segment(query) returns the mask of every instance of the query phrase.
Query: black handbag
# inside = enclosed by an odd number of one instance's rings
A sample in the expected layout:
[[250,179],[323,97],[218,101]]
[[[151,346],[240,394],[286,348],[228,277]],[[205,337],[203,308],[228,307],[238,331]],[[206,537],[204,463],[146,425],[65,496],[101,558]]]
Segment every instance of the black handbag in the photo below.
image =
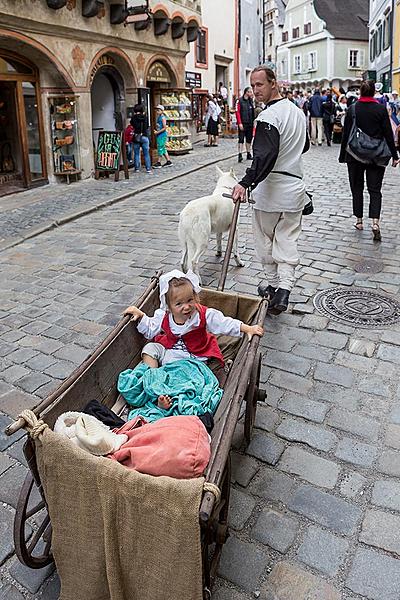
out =
[[138,133],[134,133],[133,139],[134,143],[137,143],[142,144],[143,141],[142,138],[143,137],[142,134]]
[[346,151],[349,154],[358,161],[367,164],[374,164],[378,166],[386,167],[391,159],[392,155],[388,145],[384,138],[375,138],[370,136],[361,130],[357,125],[356,120],[355,105],[352,105],[350,109],[353,121],[347,144]]
[[[312,194],[307,191],[305,192],[309,200],[309,202],[305,204],[304,208],[303,209],[302,214],[306,216],[312,214],[314,210],[313,199],[313,198]],[[280,174],[296,178],[302,180],[302,177],[299,176],[285,171],[272,171],[270,172]]]

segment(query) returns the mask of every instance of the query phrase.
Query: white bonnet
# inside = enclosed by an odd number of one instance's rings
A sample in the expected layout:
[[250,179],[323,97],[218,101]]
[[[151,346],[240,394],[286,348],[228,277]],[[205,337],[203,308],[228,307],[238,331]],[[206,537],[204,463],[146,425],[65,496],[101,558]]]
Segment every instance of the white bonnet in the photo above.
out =
[[186,273],[176,269],[160,276],[159,280],[160,300],[160,308],[163,310],[167,310],[166,294],[169,288],[169,283],[171,279],[178,278],[184,278],[190,281],[193,287],[194,293],[199,293],[201,290],[199,278],[194,272],[190,270]]

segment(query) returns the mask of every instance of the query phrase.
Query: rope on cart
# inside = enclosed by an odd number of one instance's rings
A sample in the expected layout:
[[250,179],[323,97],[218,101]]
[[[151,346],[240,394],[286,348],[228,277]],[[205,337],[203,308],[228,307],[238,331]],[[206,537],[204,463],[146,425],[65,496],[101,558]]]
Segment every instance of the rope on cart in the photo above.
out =
[[220,500],[221,496],[221,491],[217,485],[210,482],[204,482],[204,487],[203,485],[204,491],[205,491],[211,492],[215,497],[217,505],[218,504]]
[[48,426],[42,419],[38,419],[34,412],[28,409],[25,409],[17,416],[25,421],[25,428],[28,432],[31,438],[34,439],[38,438],[41,434]]

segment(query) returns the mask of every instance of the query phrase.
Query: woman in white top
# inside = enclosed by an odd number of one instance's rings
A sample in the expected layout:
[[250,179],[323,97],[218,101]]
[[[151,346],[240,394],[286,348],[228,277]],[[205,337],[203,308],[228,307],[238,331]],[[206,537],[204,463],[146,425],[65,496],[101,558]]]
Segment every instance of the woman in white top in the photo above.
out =
[[207,129],[208,141],[205,145],[206,147],[217,146],[218,144],[218,129],[219,115],[221,110],[217,102],[210,93],[208,96],[208,106],[205,121]]

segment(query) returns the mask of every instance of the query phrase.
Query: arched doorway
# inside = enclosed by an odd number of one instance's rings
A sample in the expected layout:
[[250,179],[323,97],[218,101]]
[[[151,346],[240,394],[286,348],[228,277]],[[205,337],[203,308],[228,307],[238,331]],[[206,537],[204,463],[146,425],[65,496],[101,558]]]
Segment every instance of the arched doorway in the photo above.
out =
[[99,131],[109,131],[122,130],[124,127],[125,103],[125,87],[123,78],[117,69],[112,65],[105,65],[95,73],[92,81],[91,90],[92,123],[93,141],[94,146],[96,148]]
[[0,49],[0,195],[8,194],[23,188],[47,182],[47,173],[44,146],[44,135],[39,86],[39,75],[36,67],[25,58],[7,50]]

